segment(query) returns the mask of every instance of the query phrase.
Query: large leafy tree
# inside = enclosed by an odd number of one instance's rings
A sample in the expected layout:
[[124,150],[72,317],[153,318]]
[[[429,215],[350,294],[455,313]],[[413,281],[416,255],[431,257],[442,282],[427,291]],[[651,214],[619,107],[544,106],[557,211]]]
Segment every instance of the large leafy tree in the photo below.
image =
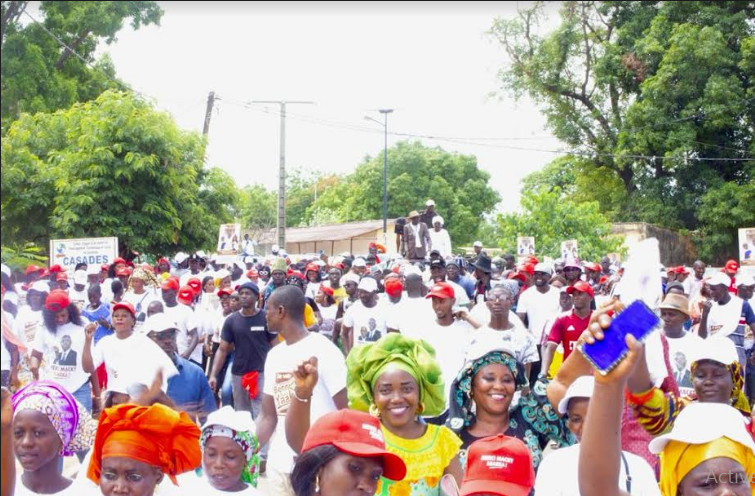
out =
[[[697,230],[707,252],[719,259],[734,252],[734,226],[712,221],[711,208],[722,196],[746,199],[748,184],[753,181],[755,106],[755,5],[751,2],[724,1],[720,2],[569,2],[563,2],[558,28],[543,36],[537,30],[543,15],[543,2],[521,11],[516,19],[497,19],[491,31],[506,50],[511,63],[500,72],[504,89],[516,95],[527,94],[539,104],[553,133],[573,151],[571,159],[555,163],[550,170],[575,175],[575,185],[563,191],[599,201],[603,211],[616,220],[648,221],[674,228]],[[755,208],[738,219],[747,224],[755,223]],[[546,179],[542,174],[535,179],[540,182]]]
[[[418,142],[399,142],[388,150],[388,218],[405,217],[411,210],[422,210],[427,199],[431,198],[436,202],[438,210],[444,217],[454,244],[464,244],[472,241],[483,221],[483,215],[491,212],[500,200],[498,193],[488,186],[489,174],[477,167],[476,157],[446,152],[440,148],[429,148]],[[288,225],[310,225],[322,221],[338,221],[342,222],[382,218],[383,180],[383,154],[373,157],[367,157],[351,174],[344,176],[319,176],[307,182],[297,182],[289,191],[287,206],[296,208],[288,208]],[[314,194],[315,184],[318,190],[317,201]]]
[[219,169],[205,169],[203,162],[205,142],[201,135],[180,130],[169,115],[154,110],[150,105],[131,94],[107,91],[95,100],[52,113],[25,114],[12,125],[2,140],[2,240],[4,245],[25,241],[32,241],[44,246],[47,239],[57,237],[118,236],[122,251],[133,250],[155,254],[172,253],[178,250],[210,249],[214,244],[218,224],[233,220],[239,195],[233,180]]
[[620,252],[623,239],[611,234],[611,224],[602,212],[597,202],[576,202],[567,197],[562,197],[560,188],[556,187],[550,189],[544,187],[538,190],[524,191],[521,201],[522,213],[499,214],[497,218],[497,233],[500,237],[500,247],[510,253],[516,253],[516,237],[521,236],[535,236],[536,253],[540,258],[547,256],[555,259],[560,257],[561,241],[576,239],[578,243],[580,258],[584,260],[597,260],[607,253]]
[[266,231],[276,226],[277,222],[276,216],[277,208],[277,197],[276,193],[268,190],[262,185],[257,184],[245,187],[240,193],[239,219],[243,229],[252,231],[252,238],[259,241],[261,235]]
[[[97,61],[94,57],[96,48],[102,42],[111,43],[127,21],[135,30],[144,25],[159,24],[163,11],[154,1],[95,1],[87,2],[65,1],[44,1],[39,4],[38,25],[23,14],[29,1],[2,1],[1,10],[2,67],[0,74],[2,89],[1,113],[3,131],[23,112],[47,112],[70,107],[73,103],[91,100],[107,89],[120,86],[114,81],[115,69],[106,55]],[[86,65],[82,59],[94,65],[94,70]],[[71,49],[63,48],[61,41]]]

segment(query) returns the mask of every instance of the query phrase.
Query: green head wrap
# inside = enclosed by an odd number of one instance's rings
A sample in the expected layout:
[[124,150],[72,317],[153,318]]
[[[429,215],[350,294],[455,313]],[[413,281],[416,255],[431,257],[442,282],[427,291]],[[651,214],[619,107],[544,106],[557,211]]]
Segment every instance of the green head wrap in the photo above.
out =
[[280,271],[287,272],[288,266],[287,268],[286,260],[280,257],[277,257],[273,263],[273,264],[271,268],[271,272],[276,271]]
[[397,333],[390,333],[374,343],[353,348],[346,360],[347,368],[347,390],[350,409],[368,411],[373,401],[373,387],[378,378],[389,366],[398,368],[407,372],[418,382],[420,393],[420,401],[424,406],[423,416],[437,416],[445,410],[444,387],[441,370],[435,359],[435,349],[424,340],[416,340]]

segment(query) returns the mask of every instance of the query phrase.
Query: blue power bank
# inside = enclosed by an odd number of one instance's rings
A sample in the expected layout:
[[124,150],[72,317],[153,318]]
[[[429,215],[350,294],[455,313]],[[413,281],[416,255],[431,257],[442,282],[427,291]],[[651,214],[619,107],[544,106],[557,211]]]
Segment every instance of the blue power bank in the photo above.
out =
[[627,354],[629,350],[625,341],[626,334],[631,334],[639,341],[643,341],[647,336],[661,321],[656,315],[642,300],[636,300],[614,318],[609,328],[605,330],[603,340],[596,340],[594,344],[582,343],[578,348],[588,361],[603,375],[608,374]]

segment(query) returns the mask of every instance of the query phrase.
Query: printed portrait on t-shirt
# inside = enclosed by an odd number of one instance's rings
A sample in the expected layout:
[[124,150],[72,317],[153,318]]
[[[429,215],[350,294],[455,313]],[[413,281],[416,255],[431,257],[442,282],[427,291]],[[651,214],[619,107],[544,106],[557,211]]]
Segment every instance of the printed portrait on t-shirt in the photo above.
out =
[[77,366],[77,352],[71,349],[71,344],[72,344],[70,336],[64,334],[60,341],[60,349],[55,352],[55,356],[54,365],[69,366]]
[[686,355],[681,352],[675,352],[672,365],[674,377],[677,383],[680,388],[692,388],[693,386],[691,380],[689,364]]

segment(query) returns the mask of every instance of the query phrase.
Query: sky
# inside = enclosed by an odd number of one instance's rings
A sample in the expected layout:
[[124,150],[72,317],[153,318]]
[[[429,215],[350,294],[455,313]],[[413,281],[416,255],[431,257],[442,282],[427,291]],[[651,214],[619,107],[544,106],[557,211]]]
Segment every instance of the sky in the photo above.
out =
[[[218,97],[211,120],[207,156],[208,164],[226,170],[240,186],[259,183],[271,189],[277,188],[280,120],[278,106],[250,103],[256,101],[299,100],[315,104],[288,105],[286,124],[286,162],[288,168],[348,174],[367,156],[383,151],[383,125],[364,119],[367,115],[382,121],[378,108],[394,108],[387,125],[391,132],[453,139],[419,139],[426,145],[477,157],[479,167],[491,174],[490,185],[502,195],[499,212],[518,210],[522,177],[541,168],[559,154],[537,150],[561,150],[561,144],[545,129],[545,119],[529,99],[516,100],[500,91],[498,72],[508,61],[500,44],[486,34],[496,17],[515,17],[518,2],[444,3],[287,3],[159,2],[165,11],[160,26],[143,27],[136,32],[126,25],[115,43],[99,48],[112,57],[119,78],[169,112],[181,128],[202,132],[208,93],[213,90]],[[551,15],[545,30],[556,21],[556,3],[548,8]],[[389,145],[406,138],[389,134]]]

